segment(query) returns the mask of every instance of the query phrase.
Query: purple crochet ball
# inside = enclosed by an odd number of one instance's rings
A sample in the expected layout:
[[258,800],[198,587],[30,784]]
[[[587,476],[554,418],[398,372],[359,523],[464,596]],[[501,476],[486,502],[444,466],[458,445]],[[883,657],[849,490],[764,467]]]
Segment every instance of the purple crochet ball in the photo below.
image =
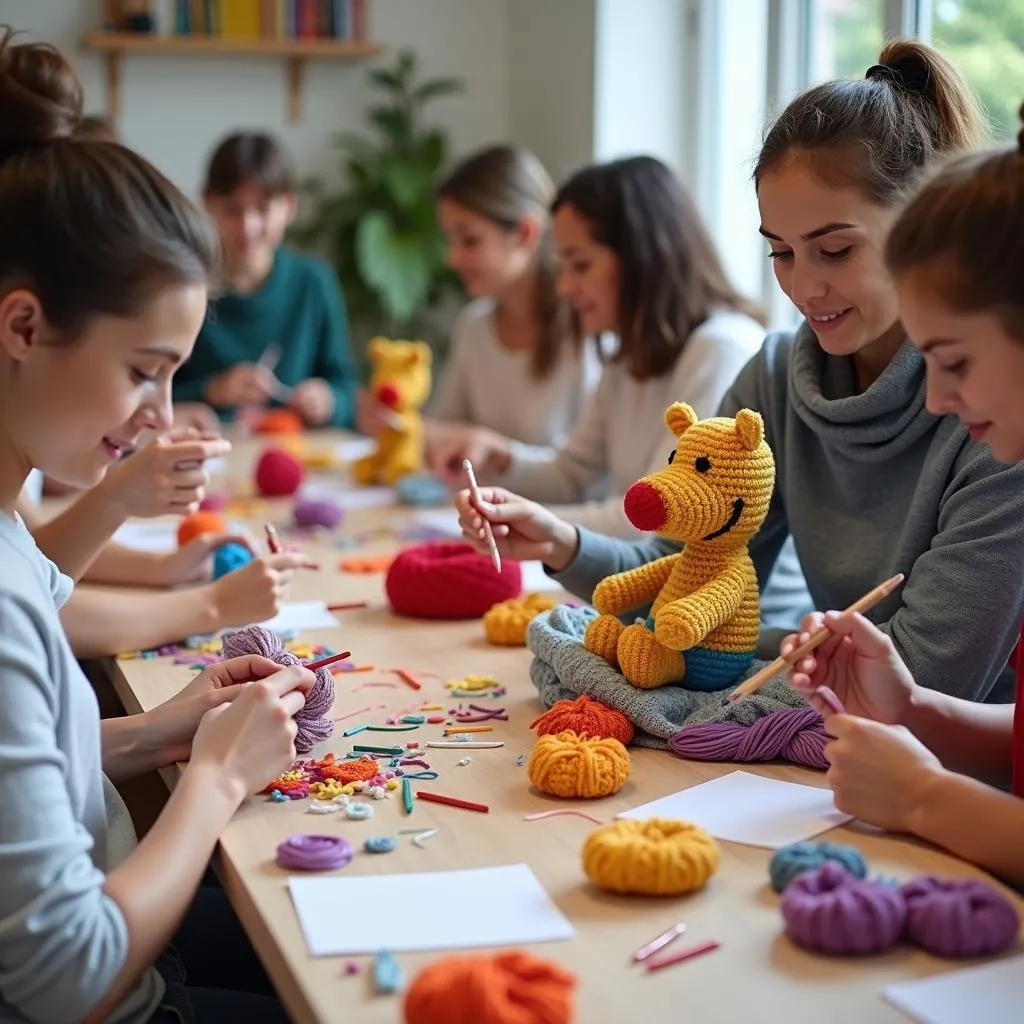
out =
[[343,515],[341,507],[335,501],[325,498],[307,498],[299,498],[295,503],[293,510],[293,517],[295,525],[301,528],[322,527],[333,531],[340,525]]
[[839,955],[881,953],[893,946],[900,938],[906,918],[906,903],[900,891],[881,883],[856,878],[835,861],[828,861],[819,869],[799,876],[789,883],[782,896],[781,909],[787,933],[796,944],[810,950]]
[[1007,948],[1015,941],[1020,929],[1020,920],[1016,910],[1007,898],[992,886],[976,879],[944,879],[933,876],[922,876],[904,884],[901,890],[907,906],[907,936],[910,941],[936,956],[947,957],[973,957],[999,952]]

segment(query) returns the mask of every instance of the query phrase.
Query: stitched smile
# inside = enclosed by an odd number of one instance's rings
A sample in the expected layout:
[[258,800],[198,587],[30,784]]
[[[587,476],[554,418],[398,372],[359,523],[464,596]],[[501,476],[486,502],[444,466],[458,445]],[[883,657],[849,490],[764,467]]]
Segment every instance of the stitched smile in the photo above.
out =
[[733,504],[732,512],[728,520],[722,527],[702,538],[703,541],[709,541],[717,538],[729,532],[738,522],[745,508],[743,499],[737,498]]

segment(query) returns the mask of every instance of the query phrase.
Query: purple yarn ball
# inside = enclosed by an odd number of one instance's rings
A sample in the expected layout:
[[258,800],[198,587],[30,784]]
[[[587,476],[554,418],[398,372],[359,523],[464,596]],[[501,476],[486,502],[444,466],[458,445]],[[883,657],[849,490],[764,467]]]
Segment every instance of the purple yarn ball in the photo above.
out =
[[991,885],[976,879],[944,879],[933,876],[922,876],[903,884],[901,891],[907,905],[907,936],[910,941],[936,956],[947,957],[973,957],[999,952],[1007,948],[1015,941],[1020,929],[1020,920],[1017,912],[1009,900]]
[[[306,697],[304,706],[293,716],[297,729],[294,748],[301,753],[308,752],[318,743],[331,737],[334,730],[333,720],[329,717],[333,706],[335,693],[333,676],[328,666],[315,670],[315,683]],[[302,665],[301,660],[296,655],[285,649],[279,637],[272,630],[256,625],[234,632],[225,634],[222,638],[222,654],[225,659],[252,654],[263,656],[283,666]]]
[[789,883],[782,896],[781,909],[788,935],[797,945],[810,950],[839,955],[880,953],[892,947],[900,938],[907,915],[906,903],[900,891],[881,883],[856,878],[835,861],[828,861],[819,869],[799,876]]
[[755,762],[782,759],[798,764],[823,770],[829,767],[823,750],[829,738],[824,729],[822,716],[812,707],[781,709],[764,716],[747,726],[734,722],[705,723],[686,727],[669,739],[669,746],[679,756],[696,760]]
[[341,523],[343,516],[342,508],[333,500],[326,498],[303,497],[297,500],[293,508],[293,519],[296,526],[302,528],[322,527],[331,530],[336,529]]
[[349,842],[340,836],[299,834],[292,836],[277,846],[276,857],[279,866],[291,870],[329,870],[347,865],[352,859],[354,850]]

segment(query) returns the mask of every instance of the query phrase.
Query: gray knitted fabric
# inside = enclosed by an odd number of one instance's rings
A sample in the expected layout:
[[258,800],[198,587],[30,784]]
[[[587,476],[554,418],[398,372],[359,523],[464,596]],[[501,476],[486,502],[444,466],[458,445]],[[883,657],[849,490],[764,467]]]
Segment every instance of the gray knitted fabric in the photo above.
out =
[[[571,700],[584,694],[625,714],[638,730],[634,742],[643,746],[666,749],[668,739],[686,726],[714,722],[730,722],[746,725],[781,709],[807,706],[802,698],[779,676],[771,680],[753,695],[734,704],[726,701],[727,690],[712,693],[692,691],[672,685],[647,690],[635,687],[601,658],[585,650],[583,640],[586,628],[597,614],[593,609],[563,605],[533,618],[527,631],[527,645],[535,656],[531,664],[530,675],[546,709],[561,699]],[[752,675],[764,665],[756,661],[745,677]]]

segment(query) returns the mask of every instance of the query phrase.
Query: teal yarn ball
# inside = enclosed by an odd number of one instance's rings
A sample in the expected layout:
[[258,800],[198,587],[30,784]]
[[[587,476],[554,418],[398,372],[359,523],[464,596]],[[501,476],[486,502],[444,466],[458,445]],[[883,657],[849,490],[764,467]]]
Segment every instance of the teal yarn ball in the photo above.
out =
[[818,869],[828,861],[836,861],[850,874],[859,880],[867,877],[867,864],[857,848],[848,845],[823,842],[802,841],[779,849],[770,860],[769,873],[772,888],[780,894],[792,880],[806,872]]
[[229,542],[219,547],[214,554],[213,567],[213,579],[216,580],[250,563],[254,558],[252,552],[242,544],[235,542]]
[[401,505],[416,507],[428,507],[448,504],[451,499],[451,490],[435,477],[425,474],[411,474],[401,478],[396,485],[396,498]]

